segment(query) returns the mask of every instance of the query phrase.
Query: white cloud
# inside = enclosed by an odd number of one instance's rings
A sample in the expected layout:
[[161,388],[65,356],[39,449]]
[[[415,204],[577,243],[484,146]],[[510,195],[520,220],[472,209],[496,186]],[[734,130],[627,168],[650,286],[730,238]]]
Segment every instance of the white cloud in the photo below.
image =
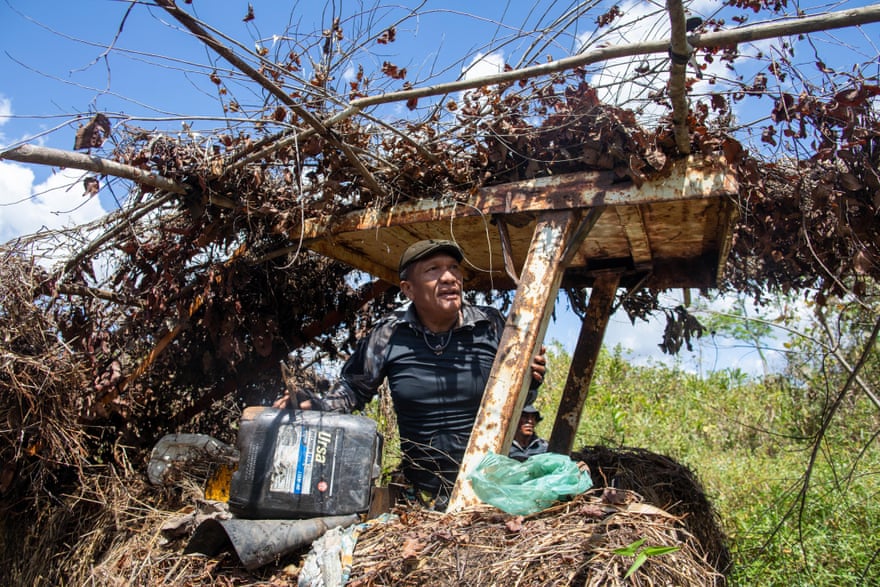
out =
[[2,145],[6,145],[6,138],[2,127],[9,121],[12,114],[12,107],[11,100],[0,94],[0,149],[2,149]]
[[358,73],[358,69],[354,66],[356,64],[349,62],[345,68],[341,76],[343,81],[347,83],[355,81]]
[[52,174],[44,181],[37,184],[34,172],[29,168],[19,164],[0,161],[0,242],[4,243],[19,236],[32,234],[44,228],[53,230],[85,224],[106,214],[97,196],[89,197],[83,196],[82,180],[86,173],[78,170],[65,170]]
[[0,126],[6,123],[9,119],[12,113],[11,100],[0,94]]
[[[505,62],[503,52],[500,51],[487,54],[479,53],[473,58],[469,64],[462,69],[462,78],[468,80],[487,76],[499,73],[504,71]],[[479,94],[473,94],[480,105],[481,110],[486,111],[487,98]],[[469,92],[474,92],[471,90],[459,92],[459,98],[462,99],[463,95]]]
[[479,53],[472,59],[469,65],[463,68],[463,79],[472,79],[495,74],[503,72],[505,63],[503,52],[500,51],[487,54]]

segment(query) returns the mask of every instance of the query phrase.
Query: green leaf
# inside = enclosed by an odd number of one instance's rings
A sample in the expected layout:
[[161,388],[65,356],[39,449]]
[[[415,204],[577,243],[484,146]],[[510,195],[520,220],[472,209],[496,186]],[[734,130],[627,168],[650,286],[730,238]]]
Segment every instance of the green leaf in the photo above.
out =
[[681,546],[655,546],[651,547],[646,547],[642,552],[648,556],[657,556],[673,552],[680,550]]
[[614,553],[623,556],[634,556],[639,548],[646,540],[646,537],[639,540],[626,547],[619,548],[614,550]]
[[648,559],[648,555],[643,551],[638,555],[630,568],[624,576],[624,580],[628,578],[640,568]]
[[[679,546],[649,546],[641,550],[628,570],[624,577],[624,580],[628,578],[634,573],[652,556],[657,556],[681,550]],[[614,550],[614,553],[623,556],[631,556],[635,555],[639,548],[647,539],[643,538],[628,546]]]

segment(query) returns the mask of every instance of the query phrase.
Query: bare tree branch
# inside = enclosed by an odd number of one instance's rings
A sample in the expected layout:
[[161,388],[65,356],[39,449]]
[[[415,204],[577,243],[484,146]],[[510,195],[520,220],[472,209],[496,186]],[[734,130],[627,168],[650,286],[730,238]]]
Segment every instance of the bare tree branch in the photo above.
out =
[[[330,127],[359,113],[366,107],[431,96],[444,95],[449,93],[547,75],[617,58],[660,53],[666,53],[669,49],[669,42],[665,40],[604,47],[559,60],[490,75],[375,95],[351,101],[349,107],[323,121],[323,127]],[[694,35],[685,40],[694,48],[723,46],[789,35],[854,26],[880,21],[880,4],[862,8],[803,18],[797,20],[752,25],[724,31]],[[264,158],[276,150],[301,142],[317,130],[308,130],[281,138],[264,149],[254,152],[247,157],[239,159],[229,167],[237,169]]]
[[685,13],[681,0],[667,0],[671,28],[670,57],[670,70],[668,87],[673,109],[672,119],[676,144],[680,152],[687,154],[691,152],[687,123],[688,108],[685,85],[687,64],[693,51],[687,40],[685,24]]
[[[451,82],[362,98],[351,101],[351,107],[359,109],[373,105],[443,94],[477,88],[483,86],[516,81],[559,72],[616,58],[667,52],[669,48],[668,40],[660,40],[641,43],[604,47],[566,58],[537,65],[476,78],[458,80]],[[802,18],[797,20],[757,24],[724,31],[692,35],[688,40],[692,47],[716,47],[792,35],[861,25],[880,21],[880,3],[867,7]]]
[[167,178],[149,172],[142,169],[126,165],[110,160],[82,153],[32,145],[23,145],[0,153],[0,159],[6,159],[20,162],[79,169],[122,178],[177,194],[184,195],[188,193],[187,187]]

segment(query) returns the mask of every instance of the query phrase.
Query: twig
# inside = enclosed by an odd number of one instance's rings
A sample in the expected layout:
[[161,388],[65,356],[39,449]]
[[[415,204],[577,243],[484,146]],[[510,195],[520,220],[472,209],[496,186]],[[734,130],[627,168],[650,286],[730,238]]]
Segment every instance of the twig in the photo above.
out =
[[84,297],[90,297],[100,299],[122,305],[131,306],[136,306],[143,305],[141,301],[132,300],[127,297],[112,291],[75,284],[61,284],[56,288],[59,293]]

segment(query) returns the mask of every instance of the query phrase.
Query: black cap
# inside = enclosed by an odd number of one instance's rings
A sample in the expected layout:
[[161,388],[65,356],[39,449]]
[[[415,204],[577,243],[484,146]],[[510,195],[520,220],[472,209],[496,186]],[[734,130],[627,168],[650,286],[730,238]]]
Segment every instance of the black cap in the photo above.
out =
[[416,242],[408,247],[401,256],[399,264],[399,275],[402,280],[406,268],[413,263],[422,259],[427,258],[435,254],[442,253],[448,254],[454,258],[460,263],[463,258],[463,253],[456,243],[448,240],[438,240],[430,239]]
[[536,414],[536,421],[539,422],[543,420],[543,418],[538,410],[535,406],[530,404],[523,407],[521,414],[521,416],[527,414]]

